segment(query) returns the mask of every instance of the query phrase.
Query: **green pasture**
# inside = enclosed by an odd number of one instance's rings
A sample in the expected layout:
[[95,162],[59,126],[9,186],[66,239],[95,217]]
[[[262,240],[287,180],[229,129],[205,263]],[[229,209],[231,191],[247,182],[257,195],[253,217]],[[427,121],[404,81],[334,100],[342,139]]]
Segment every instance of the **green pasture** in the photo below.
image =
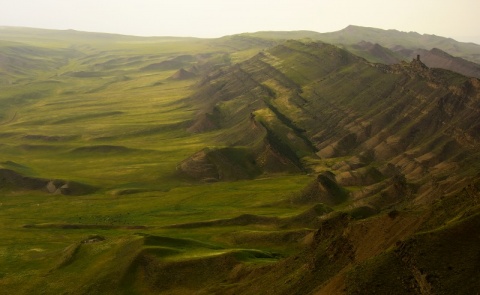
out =
[[[184,260],[223,254],[244,249],[252,249],[285,255],[296,249],[298,245],[286,243],[278,244],[270,235],[279,236],[283,233],[272,226],[255,225],[214,227],[203,227],[188,229],[164,227],[175,224],[233,218],[246,213],[265,216],[288,217],[299,213],[307,208],[275,205],[303,187],[311,179],[306,176],[286,176],[282,177],[204,185],[182,186],[166,191],[152,191],[128,195],[98,194],[76,197],[27,192],[3,193],[0,199],[0,216],[2,240],[0,244],[0,278],[5,290],[23,290],[19,293],[29,293],[37,282],[49,293],[62,289],[77,288],[80,281],[92,280],[99,272],[114,275],[118,270],[127,268],[127,257],[118,257],[117,249],[134,243],[144,235],[149,235],[194,241],[189,247],[160,242],[155,247],[138,245],[131,246],[128,260],[145,247],[168,260]],[[95,235],[103,237],[105,241],[79,246],[81,242]],[[257,257],[246,252],[242,259],[256,261]],[[260,259],[277,257],[265,254]],[[68,255],[75,255],[75,260],[69,261]],[[205,248],[201,243],[207,243],[214,246]],[[46,278],[48,282],[48,288],[43,285]],[[25,279],[33,283],[25,285]],[[261,239],[265,234],[268,239]],[[86,274],[78,277],[78,273]]]

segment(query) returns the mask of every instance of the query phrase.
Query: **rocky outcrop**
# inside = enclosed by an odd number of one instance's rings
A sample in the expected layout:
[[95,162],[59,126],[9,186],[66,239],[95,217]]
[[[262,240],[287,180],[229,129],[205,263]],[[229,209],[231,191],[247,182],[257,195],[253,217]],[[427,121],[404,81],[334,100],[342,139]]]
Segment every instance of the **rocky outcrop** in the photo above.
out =
[[409,59],[416,58],[419,54],[423,63],[425,63],[428,67],[433,68],[437,68],[444,69],[459,73],[466,76],[471,77],[480,78],[480,65],[476,63],[463,59],[459,57],[455,57],[438,48],[434,48],[430,50],[420,49],[414,50],[410,50],[402,48],[397,48],[397,52],[405,58]]

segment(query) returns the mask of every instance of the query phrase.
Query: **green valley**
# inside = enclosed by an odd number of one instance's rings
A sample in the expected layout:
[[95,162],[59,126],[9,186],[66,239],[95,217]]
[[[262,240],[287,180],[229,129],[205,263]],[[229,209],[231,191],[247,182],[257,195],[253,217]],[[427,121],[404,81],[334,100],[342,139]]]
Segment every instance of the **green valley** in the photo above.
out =
[[[310,32],[265,32],[210,39],[166,37],[139,37],[70,31],[5,28],[0,29],[0,259],[0,294],[455,294],[475,294],[479,288],[478,257],[480,209],[480,85],[477,60],[480,46],[418,35],[382,32],[376,29],[350,27],[340,32],[325,34]],[[422,56],[432,53],[429,60],[450,68],[424,65]],[[409,55],[420,52],[421,56],[412,60]]]

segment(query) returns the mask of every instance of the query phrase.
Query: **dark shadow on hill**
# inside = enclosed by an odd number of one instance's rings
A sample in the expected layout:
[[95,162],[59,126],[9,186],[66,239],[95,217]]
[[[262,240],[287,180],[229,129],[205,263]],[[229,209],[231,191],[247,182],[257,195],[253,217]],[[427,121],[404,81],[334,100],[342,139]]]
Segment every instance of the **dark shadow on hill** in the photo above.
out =
[[323,172],[313,181],[296,196],[293,197],[288,201],[294,204],[324,203],[331,206],[338,205],[348,200],[349,196],[349,192],[338,184],[333,173],[329,172]]
[[39,178],[25,176],[9,169],[0,169],[0,189],[8,191],[25,190],[35,190],[53,194],[72,195],[83,195],[90,194],[96,191],[98,188],[85,184],[73,181],[63,180],[50,180]]
[[120,154],[134,152],[139,150],[135,149],[132,149],[124,146],[108,145],[94,145],[92,146],[85,146],[76,148],[70,151],[71,153],[80,154]]
[[306,227],[315,228],[319,224],[321,217],[333,211],[333,209],[325,204],[320,203],[314,205],[305,211],[293,216],[281,218],[280,217],[264,216],[249,214],[245,214],[232,218],[187,223],[164,226],[164,228],[200,228],[217,227],[238,226],[257,226],[262,227],[269,226],[273,228],[281,228],[283,229],[301,227],[299,228]]
[[198,152],[182,162],[177,167],[177,171],[183,176],[189,179],[205,182],[226,181],[245,179],[252,179],[265,173],[292,173],[302,171],[292,161],[276,151],[271,146],[267,145],[258,151],[254,151],[243,148],[206,149]]

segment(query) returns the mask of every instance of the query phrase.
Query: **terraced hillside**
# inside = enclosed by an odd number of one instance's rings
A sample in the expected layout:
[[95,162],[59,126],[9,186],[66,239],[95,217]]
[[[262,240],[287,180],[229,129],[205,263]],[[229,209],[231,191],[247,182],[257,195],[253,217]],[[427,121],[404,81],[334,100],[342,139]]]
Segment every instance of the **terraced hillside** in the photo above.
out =
[[478,256],[480,209],[480,80],[445,70],[429,68],[420,60],[388,64],[374,63],[336,46],[316,41],[283,41],[260,35],[241,35],[209,40],[185,38],[144,38],[87,33],[6,29],[0,32],[1,107],[0,144],[0,287],[7,294],[274,294],[474,294],[479,289]]

